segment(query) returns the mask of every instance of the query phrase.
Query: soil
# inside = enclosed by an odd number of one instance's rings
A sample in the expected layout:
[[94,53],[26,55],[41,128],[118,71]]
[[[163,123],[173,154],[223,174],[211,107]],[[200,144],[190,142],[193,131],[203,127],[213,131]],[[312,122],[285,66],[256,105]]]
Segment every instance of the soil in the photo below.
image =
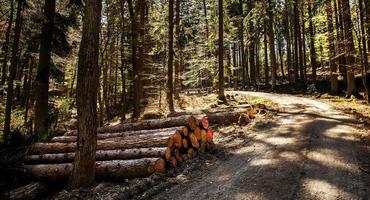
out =
[[124,180],[120,183],[100,183],[91,188],[76,190],[69,192],[62,190],[46,199],[192,199],[370,199],[370,155],[370,149],[357,137],[366,133],[361,123],[352,116],[346,114],[332,106],[312,99],[287,95],[251,92],[228,92],[229,95],[248,100],[252,96],[263,99],[269,99],[278,105],[278,109],[261,112],[246,126],[213,126],[217,147],[216,151],[209,154],[202,154],[198,157],[181,164],[179,168],[169,171],[165,174],[155,174],[147,178]]
[[266,122],[262,129],[247,135],[243,134],[243,140],[249,140],[249,142],[232,151],[226,160],[219,160],[211,167],[202,170],[203,172],[181,184],[175,186],[169,190],[154,196],[153,199],[369,199],[369,176],[366,169],[368,162],[368,148],[362,144],[357,134],[362,131],[359,126],[358,121],[344,114],[328,104],[306,98],[284,95],[249,92],[234,92],[230,94],[242,94],[256,96],[270,99],[279,104],[280,108],[273,120]]

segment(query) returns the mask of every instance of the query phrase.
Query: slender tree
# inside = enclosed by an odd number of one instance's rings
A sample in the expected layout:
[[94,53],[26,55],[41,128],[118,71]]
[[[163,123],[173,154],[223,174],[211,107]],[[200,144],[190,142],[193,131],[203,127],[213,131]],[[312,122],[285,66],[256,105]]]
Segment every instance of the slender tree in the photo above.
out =
[[274,90],[276,87],[276,72],[277,66],[276,62],[275,43],[274,33],[273,26],[274,21],[273,4],[272,0],[268,0],[267,3],[268,3],[267,12],[268,20],[267,29],[267,33],[269,44],[269,51],[272,69],[271,75],[272,77],[272,89]]
[[49,92],[48,94],[49,86],[49,82],[51,59],[51,53],[53,32],[55,9],[55,0],[45,0],[44,9],[44,14],[45,20],[42,29],[42,34],[40,46],[39,62],[37,70],[37,74],[35,82],[35,101],[36,99],[35,108],[35,113],[34,130],[37,135],[47,134],[49,125],[48,106]]
[[[250,77],[250,81],[253,86],[256,86],[257,82],[256,81],[256,75],[255,56],[255,34],[252,20],[251,19],[248,25],[249,27],[249,36],[250,34],[249,43],[249,59]],[[248,0],[248,8],[250,13],[251,13],[254,6],[254,0]]]
[[[9,15],[8,24],[5,35],[5,39],[3,47],[3,53],[4,51],[3,60],[2,74],[1,79],[0,86],[2,86],[5,84],[7,71],[8,71],[8,59],[9,53],[10,39],[13,22],[14,14],[14,0],[10,0],[10,8]],[[1,92],[0,95],[2,95],[2,89],[0,92]]]
[[312,78],[315,83],[316,79],[316,74],[317,64],[316,60],[315,41],[315,34],[313,18],[313,10],[312,8],[313,4],[313,0],[311,0],[308,2],[308,6],[309,24],[310,44],[310,59],[312,70]]
[[99,68],[99,38],[101,22],[101,18],[102,0],[85,0],[83,23],[82,36],[79,54],[77,81],[77,95],[76,99],[78,119],[78,135],[76,153],[72,173],[69,182],[69,188],[72,189],[92,184],[95,177],[95,159],[97,139],[97,97],[99,82],[100,71]]
[[175,31],[176,39],[176,48],[177,52],[175,58],[175,82],[174,87],[175,85],[174,91],[174,95],[175,99],[179,99],[180,97],[179,95],[181,87],[180,70],[181,66],[180,65],[181,54],[180,39],[180,8],[181,0],[176,0],[176,12],[175,21],[176,27]]
[[223,101],[227,101],[226,100],[224,92],[224,75],[223,56],[224,52],[223,51],[223,41],[224,37],[223,28],[224,25],[223,20],[223,0],[219,0],[218,3],[218,11],[219,16],[218,18],[219,22],[218,26],[219,24],[218,42],[218,98]]
[[344,32],[345,40],[344,39],[345,45],[345,55],[347,70],[347,96],[349,97],[354,94],[356,93],[356,88],[354,76],[354,70],[355,58],[354,60],[355,54],[355,50],[352,31],[353,27],[352,23],[350,5],[349,0],[341,0],[342,5],[343,21]]
[[5,111],[4,128],[4,132],[3,137],[5,142],[7,141],[10,135],[10,131],[11,115],[13,103],[14,89],[14,82],[16,75],[18,65],[19,61],[19,48],[20,38],[22,26],[22,12],[24,5],[24,0],[17,0],[17,7],[15,23],[14,36],[12,47],[11,64],[10,64],[8,81],[7,82],[8,86],[7,91],[6,106]]
[[137,58],[137,43],[138,39],[137,32],[137,23],[136,16],[134,12],[134,9],[132,0],[127,0],[128,5],[131,24],[131,41],[132,53],[131,58],[132,64],[132,68],[134,80],[133,82],[134,86],[134,92],[133,90],[134,95],[133,106],[134,106],[132,118],[138,118],[140,114],[140,94],[139,79],[138,65]]
[[337,67],[334,60],[336,52],[335,51],[335,47],[334,28],[333,24],[332,5],[332,0],[326,0],[326,4],[327,22],[328,35],[329,49],[329,63],[330,67],[331,85],[331,93],[334,94],[338,93],[339,89],[337,73]]
[[174,112],[173,93],[173,61],[174,57],[173,42],[174,25],[173,21],[174,11],[174,0],[169,0],[168,15],[169,28],[168,37],[168,49],[169,53],[168,54],[168,61],[167,80],[167,100],[169,108],[170,113]]

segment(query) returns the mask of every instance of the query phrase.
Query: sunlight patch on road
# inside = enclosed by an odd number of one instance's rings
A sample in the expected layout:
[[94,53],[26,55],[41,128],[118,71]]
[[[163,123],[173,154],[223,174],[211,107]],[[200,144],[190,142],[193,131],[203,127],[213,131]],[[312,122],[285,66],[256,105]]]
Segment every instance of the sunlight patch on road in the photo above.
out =
[[331,168],[338,168],[336,169],[344,170],[350,172],[355,173],[357,168],[357,164],[349,162],[343,159],[338,152],[333,150],[327,149],[318,149],[313,152],[311,152],[306,156],[313,161],[317,162],[321,165]]
[[254,159],[256,160],[252,160],[250,163],[251,166],[259,166],[274,165],[279,163],[279,160],[277,159]]
[[303,186],[304,193],[308,193],[308,198],[331,200],[338,199],[338,197],[347,197],[351,196],[344,191],[340,189],[336,186],[324,180],[310,179],[304,179],[303,182],[304,188]]
[[272,145],[282,145],[293,144],[297,142],[296,138],[292,138],[280,137],[271,137],[266,139],[266,142]]
[[235,197],[230,197],[230,199],[235,199],[239,200],[240,198],[240,200],[249,199],[268,200],[269,198],[266,197],[263,193],[251,192],[237,192],[239,193],[235,194]]

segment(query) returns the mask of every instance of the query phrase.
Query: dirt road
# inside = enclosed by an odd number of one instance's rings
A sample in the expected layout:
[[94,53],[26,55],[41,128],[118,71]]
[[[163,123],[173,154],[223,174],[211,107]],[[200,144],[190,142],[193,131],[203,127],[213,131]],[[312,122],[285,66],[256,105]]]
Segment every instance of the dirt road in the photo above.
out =
[[229,158],[220,162],[198,177],[188,180],[154,197],[154,199],[173,199],[182,200],[187,199],[191,200],[200,199],[293,199],[370,199],[370,193],[364,179],[368,178],[360,169],[356,150],[359,142],[354,135],[356,128],[356,121],[338,111],[329,105],[310,99],[283,95],[248,92],[231,92],[235,93],[268,98],[279,104],[280,110],[269,128],[265,131],[257,132],[251,141],[243,147],[235,150]]

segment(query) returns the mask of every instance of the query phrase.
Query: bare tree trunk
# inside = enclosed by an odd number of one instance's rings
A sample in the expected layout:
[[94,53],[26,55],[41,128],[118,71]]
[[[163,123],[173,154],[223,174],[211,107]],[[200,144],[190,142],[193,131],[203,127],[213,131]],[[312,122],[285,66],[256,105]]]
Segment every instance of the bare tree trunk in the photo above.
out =
[[8,83],[7,93],[6,106],[5,110],[4,129],[3,141],[6,142],[8,139],[10,135],[10,131],[11,115],[13,102],[14,84],[14,80],[16,75],[19,59],[19,45],[22,26],[22,12],[24,4],[24,0],[18,0],[17,3],[17,7],[15,24],[14,37],[12,48],[12,52],[11,63],[9,71],[9,75],[7,85]]
[[207,11],[206,0],[203,0],[203,7],[205,20],[206,26],[206,37],[208,40],[209,36],[209,27],[207,15]]
[[330,67],[331,85],[331,93],[335,94],[338,93],[339,89],[338,81],[337,76],[337,67],[334,61],[336,52],[335,52],[334,30],[333,21],[331,0],[326,0],[327,21],[328,32],[329,52],[329,63]]
[[293,20],[294,26],[294,49],[295,61],[293,65],[294,67],[294,82],[297,82],[299,79],[299,70],[301,65],[300,60],[301,59],[300,48],[299,44],[301,32],[300,34],[299,20],[300,21],[298,5],[297,6],[298,2],[296,1],[293,2],[294,12]]
[[349,0],[342,0],[343,24],[344,29],[346,54],[347,77],[347,96],[349,97],[354,94],[356,93],[356,87],[354,77],[354,73],[355,73],[354,69],[355,59],[354,61],[355,52],[352,29],[353,29],[351,17],[350,5]]
[[266,87],[269,83],[269,72],[268,55],[268,49],[267,32],[267,24],[265,21],[264,32],[264,67],[265,83]]
[[173,93],[173,60],[174,56],[173,43],[173,31],[174,25],[173,21],[174,11],[174,0],[169,0],[169,6],[168,11],[169,15],[168,16],[169,27],[168,40],[168,51],[169,49],[168,57],[168,61],[167,80],[167,102],[169,107],[169,111],[172,113],[174,112]]
[[310,58],[312,70],[312,78],[315,83],[316,81],[316,74],[317,64],[316,59],[315,42],[315,36],[313,18],[313,14],[312,7],[313,1],[311,0],[308,3],[309,24],[310,42]]
[[[361,50],[363,50],[362,54],[363,56],[362,60],[364,65],[362,71],[363,81],[364,87],[366,90],[366,98],[368,103],[370,103],[370,85],[367,84],[367,82],[370,82],[370,80],[367,80],[368,66],[369,66],[368,55],[367,48],[370,48],[366,43],[366,38],[364,12],[365,12],[364,7],[366,8],[366,4],[363,4],[363,0],[359,0],[360,18],[361,33],[363,49]],[[370,9],[368,9],[369,10],[370,12]]]
[[79,54],[78,68],[77,85],[77,96],[76,98],[78,118],[78,138],[75,158],[71,175],[69,181],[69,188],[72,189],[92,184],[95,177],[95,160],[97,140],[97,92],[99,84],[99,76],[100,72],[99,67],[99,38],[101,22],[101,18],[102,0],[87,0],[84,10],[83,25],[81,44]]
[[[0,86],[3,86],[5,84],[7,72],[8,58],[9,52],[10,38],[12,27],[14,15],[14,0],[10,0],[10,13],[8,21],[8,25],[6,30],[4,46],[3,47],[4,56],[1,81],[0,84]],[[0,95],[2,95],[2,91],[0,91]]]
[[219,0],[218,3],[219,25],[218,29],[219,28],[218,48],[218,98],[223,101],[227,101],[226,100],[224,93],[224,74],[223,55],[223,45],[224,45],[223,41],[224,37],[223,30],[224,23],[223,22],[223,0]]
[[268,0],[268,2],[267,15],[269,19],[268,20],[267,32],[269,43],[269,49],[271,62],[272,68],[272,74],[271,72],[272,78],[272,89],[274,90],[276,87],[276,67],[277,69],[276,62],[275,45],[274,32],[273,27],[274,19],[273,6],[273,2],[270,0]]
[[[255,46],[255,38],[254,34],[255,34],[252,21],[250,21],[249,25],[248,23],[249,29],[250,38],[249,49],[249,59],[250,75],[250,79],[251,85],[256,86],[257,84],[256,79],[256,75],[255,56],[255,50],[254,52]],[[254,1],[252,0],[248,0],[248,6],[249,12],[251,12],[254,6]]]
[[120,0],[120,5],[121,23],[121,42],[120,46],[121,60],[121,65],[120,69],[121,73],[121,83],[122,85],[121,102],[122,111],[121,116],[121,121],[123,121],[127,118],[125,117],[126,113],[126,81],[125,66],[124,49],[125,27],[124,8],[124,0]]
[[136,17],[134,11],[132,0],[127,0],[129,11],[131,23],[131,30],[132,50],[132,67],[134,83],[134,92],[133,90],[134,96],[134,100],[133,104],[134,108],[132,118],[138,118],[140,114],[140,90],[139,83],[138,70],[137,55],[136,57],[137,51],[137,26]]
[[176,30],[175,29],[176,35],[176,45],[177,53],[175,57],[175,72],[174,97],[175,99],[179,99],[180,98],[179,94],[181,89],[180,70],[180,52],[181,54],[180,47],[180,9],[180,0],[176,0],[176,14],[175,18]]
[[44,11],[44,16],[46,20],[43,25],[42,30],[41,44],[40,47],[39,61],[35,83],[35,101],[36,99],[35,108],[35,112],[34,129],[37,136],[43,135],[48,133],[49,122],[48,109],[48,105],[49,93],[48,95],[49,85],[50,68],[51,60],[51,53],[53,32],[55,9],[55,0],[45,0]]
[[285,3],[285,9],[286,15],[284,21],[285,19],[284,25],[285,31],[285,35],[287,46],[287,64],[288,76],[289,82],[292,82],[292,78],[293,74],[291,73],[292,67],[292,62],[291,53],[292,55],[291,49],[291,45],[290,28],[290,22],[289,24],[290,17],[289,19],[290,13],[289,5],[289,0],[286,0]]

